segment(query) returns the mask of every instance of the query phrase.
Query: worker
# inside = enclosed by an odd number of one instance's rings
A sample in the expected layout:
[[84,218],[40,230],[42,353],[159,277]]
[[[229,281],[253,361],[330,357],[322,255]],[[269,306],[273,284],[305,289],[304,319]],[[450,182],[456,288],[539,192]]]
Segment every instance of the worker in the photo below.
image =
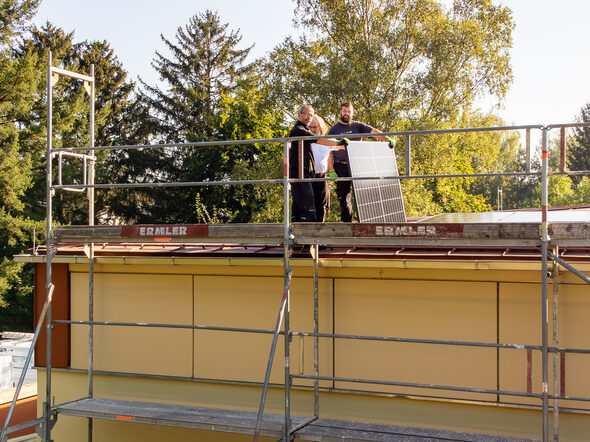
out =
[[[353,120],[354,109],[352,102],[343,102],[340,108],[340,121],[332,126],[327,135],[354,134],[376,134],[382,132],[367,124]],[[336,181],[336,193],[340,204],[341,218],[342,222],[351,222],[353,217],[352,198],[352,181]],[[348,155],[346,148],[332,152],[334,169],[339,178],[347,177],[351,177],[351,173]],[[394,147],[394,141],[389,137],[377,137],[389,143],[391,149]]]
[[[330,191],[327,181],[317,181],[312,183],[314,194],[316,214],[317,222],[323,222],[329,209],[330,203]],[[311,144],[313,155],[315,178],[326,178],[329,166],[328,164],[331,157],[331,151],[338,148],[327,146],[323,146],[316,143]],[[316,113],[309,125],[309,130],[315,135],[325,135],[328,130],[328,126],[320,115]],[[344,146],[338,146],[339,149],[344,149]]]
[[[314,222],[318,221],[315,206],[315,199],[313,187],[311,182],[296,182],[291,184],[291,189],[293,202],[292,207],[292,222]],[[311,138],[303,141],[303,178],[311,178],[315,177],[311,144],[316,141],[319,144],[330,146],[345,146],[349,143],[347,137],[340,140],[323,138],[318,140]],[[315,114],[313,107],[307,104],[301,106],[297,115],[297,120],[289,133],[289,137],[312,137],[315,135],[309,131],[309,125]],[[289,178],[299,178],[299,140],[293,140],[289,150]]]

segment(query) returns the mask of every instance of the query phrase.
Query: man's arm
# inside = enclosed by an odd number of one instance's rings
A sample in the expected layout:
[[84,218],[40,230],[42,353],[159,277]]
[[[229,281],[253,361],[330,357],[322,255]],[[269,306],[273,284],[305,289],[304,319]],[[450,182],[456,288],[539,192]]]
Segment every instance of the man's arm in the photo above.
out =
[[[392,150],[395,146],[395,140],[392,138],[388,136],[377,136],[374,138],[377,138],[383,141],[385,141],[389,143],[389,146]],[[371,134],[383,133],[380,130],[373,128],[372,129]]]
[[[383,132],[375,128],[372,128],[371,133],[372,134],[382,133]],[[377,138],[385,142],[387,137],[383,136],[377,136],[374,138]]]
[[[319,139],[315,142],[322,145],[336,147],[336,149],[334,150],[344,149],[346,144],[348,144],[348,140],[347,138],[343,138],[339,140],[337,140],[333,138],[321,138],[323,139]],[[341,141],[343,140],[347,140],[345,142]]]
[[[310,142],[316,142],[317,144],[334,147],[338,149],[343,149],[345,145],[349,143],[345,142],[342,142],[342,140],[338,140],[334,138],[321,138],[323,139],[310,140]],[[301,136],[312,137],[316,135],[309,131],[298,126],[291,132],[289,136],[297,137]]]

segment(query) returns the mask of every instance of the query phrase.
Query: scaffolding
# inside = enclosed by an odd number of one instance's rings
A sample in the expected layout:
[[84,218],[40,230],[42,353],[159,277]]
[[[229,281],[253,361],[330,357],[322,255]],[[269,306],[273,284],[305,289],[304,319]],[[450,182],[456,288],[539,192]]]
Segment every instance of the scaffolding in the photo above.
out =
[[[93,441],[93,420],[130,416],[136,422],[252,434],[255,442],[261,436],[277,437],[286,442],[296,437],[306,440],[344,439],[365,440],[390,440],[393,434],[403,434],[402,428],[381,424],[367,424],[323,418],[320,414],[319,399],[320,381],[324,380],[388,386],[421,388],[536,398],[542,410],[542,433],[544,442],[549,440],[549,408],[553,410],[553,439],[558,440],[560,400],[589,402],[590,398],[565,396],[558,389],[558,367],[561,355],[569,353],[590,354],[590,349],[559,348],[557,324],[553,330],[552,345],[549,341],[548,283],[552,278],[554,325],[557,321],[558,277],[560,265],[589,284],[590,279],[558,255],[558,247],[590,246],[590,226],[582,223],[548,223],[548,180],[551,175],[588,175],[590,171],[566,171],[565,166],[565,129],[590,125],[584,123],[391,132],[383,135],[405,138],[405,174],[384,178],[411,179],[510,176],[539,176],[541,183],[541,223],[419,224],[374,224],[290,223],[290,183],[311,181],[315,179],[288,178],[289,148],[293,141],[303,142],[303,137],[256,140],[221,141],[177,144],[141,145],[94,147],[94,66],[87,76],[53,67],[49,53],[47,72],[47,200],[46,299],[37,323],[33,342],[25,367],[29,361],[44,323],[46,334],[46,386],[43,416],[32,422],[39,425],[42,441],[51,442],[51,432],[59,414],[85,417],[88,421],[88,441]],[[325,333],[320,333],[318,325],[319,247],[323,244],[400,246],[407,245],[452,246],[520,246],[541,247],[542,279],[542,345],[530,345]],[[173,243],[194,240],[205,243],[230,242],[240,244],[281,244],[283,251],[283,292],[274,329],[268,330],[216,326],[94,321],[94,271],[96,243],[149,242],[163,236]],[[213,330],[236,333],[260,333],[273,336],[257,413],[104,399],[94,396],[94,330],[96,326],[153,327]],[[541,352],[542,358],[542,393],[512,391],[329,376],[319,375],[319,342],[321,338],[513,349]],[[278,184],[283,186],[283,224],[237,224],[153,226],[94,226],[94,193],[96,189],[152,187],[224,186],[246,184]],[[208,182],[95,184],[95,150],[153,149],[253,144],[251,143],[282,143],[285,168],[281,179]],[[413,138],[425,135],[526,130],[526,170],[521,172],[430,175],[413,175],[410,159]],[[61,404],[52,404],[52,368],[51,357],[52,329],[55,324],[88,325],[88,396]],[[88,321],[56,320],[52,319],[52,261],[57,244],[67,242],[84,243],[89,265],[89,288]],[[82,81],[90,99],[90,143],[88,147],[52,148],[52,88],[61,76]],[[290,290],[293,271],[289,263],[294,245],[310,245],[314,265],[314,332],[292,331],[290,323]],[[52,226],[52,197],[58,191],[86,192],[88,200],[88,226]],[[273,361],[280,336],[284,336],[284,414],[264,413]],[[291,341],[294,337],[311,338],[314,344],[313,374],[291,373]],[[313,380],[313,415],[309,417],[293,416],[291,409],[291,387],[294,379]],[[83,184],[63,184],[61,171],[64,156],[83,160]],[[548,171],[548,133],[555,128],[561,131],[560,167],[558,173]],[[534,130],[541,131],[541,171],[532,171],[530,133]],[[8,426],[25,376],[24,370],[0,437],[4,442],[9,434],[32,423]],[[549,392],[549,354],[554,354],[554,392]],[[58,163],[57,184],[53,182],[53,159]],[[437,437],[424,429],[424,436]],[[377,179],[385,177],[368,177],[358,179]]]

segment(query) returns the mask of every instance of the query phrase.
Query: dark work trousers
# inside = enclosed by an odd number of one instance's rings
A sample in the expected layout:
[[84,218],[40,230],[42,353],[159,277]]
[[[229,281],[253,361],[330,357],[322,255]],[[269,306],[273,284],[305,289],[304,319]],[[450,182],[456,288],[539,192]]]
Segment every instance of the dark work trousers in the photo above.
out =
[[[329,189],[327,181],[320,181],[316,182],[312,182],[312,186],[314,194],[314,198],[316,214],[316,218],[317,222],[324,222],[326,215],[326,209],[329,205]],[[327,174],[316,174],[314,178],[325,178]]]
[[292,213],[291,218],[292,222],[316,222],[317,220],[313,187],[311,182],[299,182],[295,183],[291,183],[292,203]]
[[[340,204],[341,214],[341,222],[351,222],[353,217],[352,198],[352,181],[336,181],[336,193]],[[351,177],[350,168],[348,162],[334,162],[334,169],[339,178],[347,177]]]

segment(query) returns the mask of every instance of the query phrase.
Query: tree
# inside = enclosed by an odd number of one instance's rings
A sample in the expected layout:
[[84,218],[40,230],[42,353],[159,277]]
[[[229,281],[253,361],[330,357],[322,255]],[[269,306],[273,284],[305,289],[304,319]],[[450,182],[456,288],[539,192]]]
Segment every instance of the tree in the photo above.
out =
[[160,138],[167,142],[180,142],[209,140],[218,135],[212,130],[214,117],[219,109],[219,102],[223,94],[228,94],[237,87],[237,79],[247,74],[250,69],[244,62],[251,48],[236,49],[242,38],[237,31],[227,32],[228,24],[222,24],[217,13],[208,10],[204,13],[193,15],[185,27],[178,27],[175,44],[162,35],[161,38],[172,55],[171,60],[158,52],[152,64],[166,86],[166,90],[141,82],[147,93],[142,95],[158,117]]
[[[482,132],[446,133],[413,135],[411,141],[412,151],[411,155],[412,175],[476,174],[523,171],[525,167],[519,162],[518,134],[504,131],[486,131]],[[403,180],[402,187],[407,215],[432,215],[443,212],[476,212],[492,210],[496,203],[497,187],[503,187],[509,180],[501,178],[452,177],[446,178]],[[458,124],[461,127],[491,127],[504,125],[498,117],[473,111],[464,113]],[[451,129],[457,127],[449,123],[440,123],[424,129]],[[405,158],[405,146],[402,138],[396,151],[397,158]],[[403,130],[411,130],[412,121],[407,121],[407,127]],[[404,161],[399,161],[403,173]]]
[[[569,140],[569,148],[567,154],[567,165],[570,170],[590,170],[590,127],[580,127],[574,129],[574,136]],[[590,122],[590,103],[587,103],[581,110],[578,121],[583,122]],[[575,182],[579,182],[579,179],[574,178]]]
[[[353,101],[357,118],[385,131],[433,129],[476,126],[496,123],[498,119],[475,112],[472,107],[478,98],[489,95],[499,101],[504,98],[512,78],[509,57],[514,25],[509,8],[494,5],[491,0],[455,0],[450,8],[438,0],[327,0],[297,0],[296,23],[304,29],[306,35],[297,41],[289,37],[265,59],[268,100],[276,103],[288,114],[292,114],[295,106],[305,102],[313,104],[317,111],[335,123],[333,116],[342,101]],[[436,135],[415,137],[412,141],[412,163],[415,174],[484,172],[492,170],[503,160],[494,155],[505,149],[505,141],[498,135],[478,135],[469,136]],[[438,180],[428,181],[403,181],[408,214],[433,214],[442,211],[470,211],[489,210],[489,190],[484,196],[482,186],[474,179]],[[403,140],[397,155],[403,159]]]
[[29,219],[25,213],[24,195],[32,185],[31,174],[32,157],[20,149],[21,139],[20,135],[21,121],[30,111],[36,84],[35,66],[36,60],[35,54],[28,52],[16,54],[12,49],[28,19],[33,16],[38,6],[39,1],[17,1],[5,0],[0,2],[0,187],[2,191],[0,195],[0,328],[31,329],[33,324],[30,308],[32,289],[31,273],[20,264],[14,263],[11,256],[21,252],[30,244],[33,228],[40,226]]
[[[178,143],[246,138],[274,134],[274,123],[267,129],[261,126],[268,116],[256,94],[257,82],[254,66],[244,63],[251,48],[238,49],[241,37],[237,31],[228,31],[228,25],[221,23],[218,15],[210,11],[192,16],[186,26],[178,28],[175,43],[161,36],[171,54],[169,58],[157,52],[153,64],[163,81],[163,86],[151,86],[142,81],[141,97],[150,111],[155,132],[155,140],[168,143]],[[248,221],[253,215],[253,194],[235,186],[208,186],[196,188],[183,188],[169,191],[158,189],[143,193],[143,209],[136,219],[154,222],[196,222],[198,207],[211,214],[215,211],[218,221]],[[232,146],[188,148],[172,148],[151,154],[161,166],[155,171],[140,169],[135,179],[139,181],[141,175],[149,175],[162,181],[185,182],[230,181],[242,163],[255,164],[265,148],[254,145],[248,146]],[[138,157],[150,155],[142,152]]]
[[36,13],[41,0],[0,0],[0,46],[4,49],[7,44],[13,42],[13,37],[21,33],[28,22]]
[[509,62],[509,51],[512,41],[511,33],[514,26],[509,8],[494,5],[490,0],[456,0],[448,11],[441,2],[434,0],[391,0],[386,2],[374,0],[297,0],[296,21],[309,36],[296,41],[288,39],[270,54],[267,64],[273,98],[289,110],[294,103],[311,102],[321,114],[331,115],[342,100],[351,100],[365,120],[382,129],[394,129],[402,120],[439,122],[453,121],[479,97],[488,94],[499,99],[504,97],[512,78]]
[[[129,98],[134,85],[126,81],[126,74],[106,42],[91,42],[74,43],[72,35],[48,23],[41,28],[31,27],[27,33],[22,32],[25,18],[34,14],[32,8],[27,15],[22,9],[19,15],[23,21],[13,25],[4,21],[4,29],[11,30],[10,39],[13,47],[0,49],[0,181],[3,191],[0,195],[0,328],[32,329],[32,306],[33,268],[12,261],[13,255],[22,253],[33,244],[33,231],[38,240],[43,240],[46,214],[44,204],[45,199],[46,141],[46,63],[48,50],[52,51],[55,65],[86,74],[90,63],[94,63],[98,88],[96,113],[97,143],[112,143],[118,140],[117,126],[123,113],[128,112]],[[79,82],[61,79],[54,88],[54,147],[70,147],[88,145],[88,98]],[[66,194],[60,191],[54,198],[54,221],[59,223],[86,222],[87,202],[83,196]],[[82,175],[82,163],[78,160],[73,161],[65,160],[63,169],[64,183],[80,182]],[[38,2],[19,2],[18,5],[31,4]],[[0,2],[0,12],[7,5]]]
[[[27,204],[36,217],[45,217],[45,209],[38,203],[45,200],[46,105],[46,63],[48,52],[52,52],[53,65],[72,71],[89,74],[91,63],[95,65],[96,94],[95,99],[95,145],[102,146],[116,144],[122,140],[120,128],[121,122],[130,114],[134,84],[128,81],[126,72],[107,42],[74,42],[74,35],[54,26],[50,22],[39,28],[33,28],[28,36],[24,38],[18,52],[32,52],[36,54],[37,89],[31,114],[22,121],[22,150],[28,150],[34,160],[33,166],[34,186],[27,195]],[[62,77],[53,88],[53,147],[89,146],[89,98],[80,81]],[[88,210],[85,194],[75,194],[58,191],[54,199],[54,220],[61,223],[86,223]],[[83,174],[82,160],[64,157],[62,174],[64,183],[81,183]],[[101,165],[107,155],[104,151],[96,151],[97,161],[97,181],[104,179]],[[105,203],[101,198],[98,205]]]

